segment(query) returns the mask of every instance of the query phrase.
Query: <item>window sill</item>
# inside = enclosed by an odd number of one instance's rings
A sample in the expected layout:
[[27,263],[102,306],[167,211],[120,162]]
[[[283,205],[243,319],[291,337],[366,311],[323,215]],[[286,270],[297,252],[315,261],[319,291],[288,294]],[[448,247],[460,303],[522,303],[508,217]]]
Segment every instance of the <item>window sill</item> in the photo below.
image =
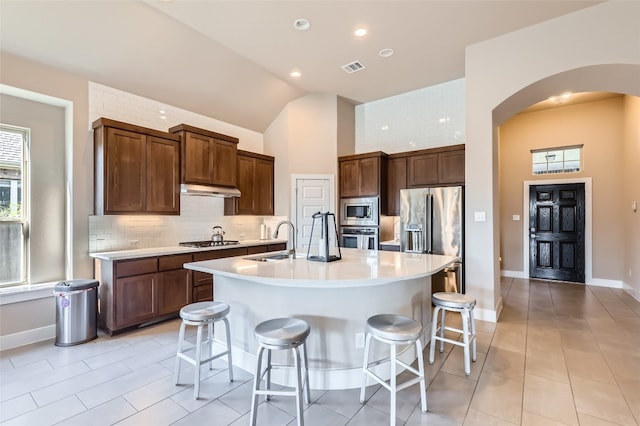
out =
[[45,298],[53,297],[53,288],[59,281],[52,282],[28,285],[17,286],[0,289],[0,306],[10,304]]

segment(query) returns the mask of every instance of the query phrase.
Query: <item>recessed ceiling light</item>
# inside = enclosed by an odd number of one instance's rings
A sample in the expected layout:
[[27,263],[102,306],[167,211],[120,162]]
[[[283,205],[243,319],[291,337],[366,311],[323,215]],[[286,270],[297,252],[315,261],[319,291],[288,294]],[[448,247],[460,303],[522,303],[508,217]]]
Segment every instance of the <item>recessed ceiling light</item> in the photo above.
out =
[[299,29],[297,30],[303,31],[308,30],[310,27],[310,21],[304,18],[299,18],[295,20],[293,24],[294,28]]
[[385,131],[389,129],[389,126],[387,125],[383,125],[381,128],[381,130]]
[[386,48],[379,51],[379,56],[384,57],[384,58],[392,56],[394,54],[394,50],[390,48]]
[[297,70],[294,70],[290,72],[289,75],[294,78],[298,78],[301,77],[301,72]]
[[368,29],[360,27],[362,28],[358,28],[354,31],[354,35],[357,37],[363,37],[367,34],[367,30]]

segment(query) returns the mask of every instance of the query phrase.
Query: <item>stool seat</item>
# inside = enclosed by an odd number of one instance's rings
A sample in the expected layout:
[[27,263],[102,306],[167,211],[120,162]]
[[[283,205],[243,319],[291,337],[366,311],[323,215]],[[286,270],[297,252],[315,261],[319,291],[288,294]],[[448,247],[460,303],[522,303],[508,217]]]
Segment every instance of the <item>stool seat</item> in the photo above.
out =
[[476,304],[476,300],[474,298],[464,294],[449,292],[439,292],[432,295],[432,302],[437,305],[450,308],[463,309],[469,309]]
[[225,303],[216,301],[212,302],[200,302],[189,304],[180,309],[180,318],[190,321],[216,321],[226,316],[230,311],[229,305]]
[[307,322],[294,318],[278,318],[265,321],[256,326],[254,333],[257,340],[264,344],[272,346],[282,346],[286,347],[304,341],[310,333],[310,328]]
[[389,314],[380,314],[368,318],[367,323],[367,331],[375,336],[394,341],[412,341],[417,339],[422,331],[421,325],[416,321],[405,316]]

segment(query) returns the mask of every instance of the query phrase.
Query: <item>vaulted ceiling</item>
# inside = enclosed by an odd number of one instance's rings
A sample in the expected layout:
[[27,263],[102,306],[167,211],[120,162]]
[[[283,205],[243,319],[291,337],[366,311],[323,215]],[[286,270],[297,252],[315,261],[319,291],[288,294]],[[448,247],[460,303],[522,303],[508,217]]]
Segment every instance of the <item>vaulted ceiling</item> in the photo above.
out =
[[[264,131],[288,102],[309,93],[331,93],[347,98],[355,104],[372,101],[464,77],[464,51],[466,46],[594,5],[601,1],[449,1],[200,1],[186,0],[68,1],[0,0],[0,50],[63,69],[99,83],[260,132]],[[358,60],[366,68],[349,74],[341,66]],[[311,25],[305,32],[294,28],[294,20],[305,18]],[[361,38],[354,37],[353,31],[359,27],[367,28],[368,34]],[[393,49],[393,55],[385,58],[378,54],[383,49]],[[298,79],[288,76],[293,69],[302,72]]]

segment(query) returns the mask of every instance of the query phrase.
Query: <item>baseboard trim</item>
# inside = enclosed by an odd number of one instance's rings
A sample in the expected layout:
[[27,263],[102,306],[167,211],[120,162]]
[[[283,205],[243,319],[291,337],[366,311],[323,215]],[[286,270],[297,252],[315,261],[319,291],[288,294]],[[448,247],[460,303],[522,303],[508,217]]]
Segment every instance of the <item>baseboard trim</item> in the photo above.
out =
[[55,338],[56,332],[56,324],[42,327],[11,334],[2,336],[0,336],[0,350],[5,350],[14,348]]
[[515,271],[505,270],[501,270],[501,276],[511,278],[518,278],[525,279],[524,271]]
[[601,279],[597,278],[593,278],[588,282],[585,284],[589,285],[602,287],[615,288],[624,288],[624,285],[622,281],[616,280]]
[[636,290],[628,284],[624,283],[623,285],[623,289],[636,300],[639,302],[640,302],[640,291]]
[[502,301],[502,297],[500,297],[496,305],[495,310],[485,309],[475,307],[474,312],[474,319],[481,320],[496,323],[502,310],[503,305]]

